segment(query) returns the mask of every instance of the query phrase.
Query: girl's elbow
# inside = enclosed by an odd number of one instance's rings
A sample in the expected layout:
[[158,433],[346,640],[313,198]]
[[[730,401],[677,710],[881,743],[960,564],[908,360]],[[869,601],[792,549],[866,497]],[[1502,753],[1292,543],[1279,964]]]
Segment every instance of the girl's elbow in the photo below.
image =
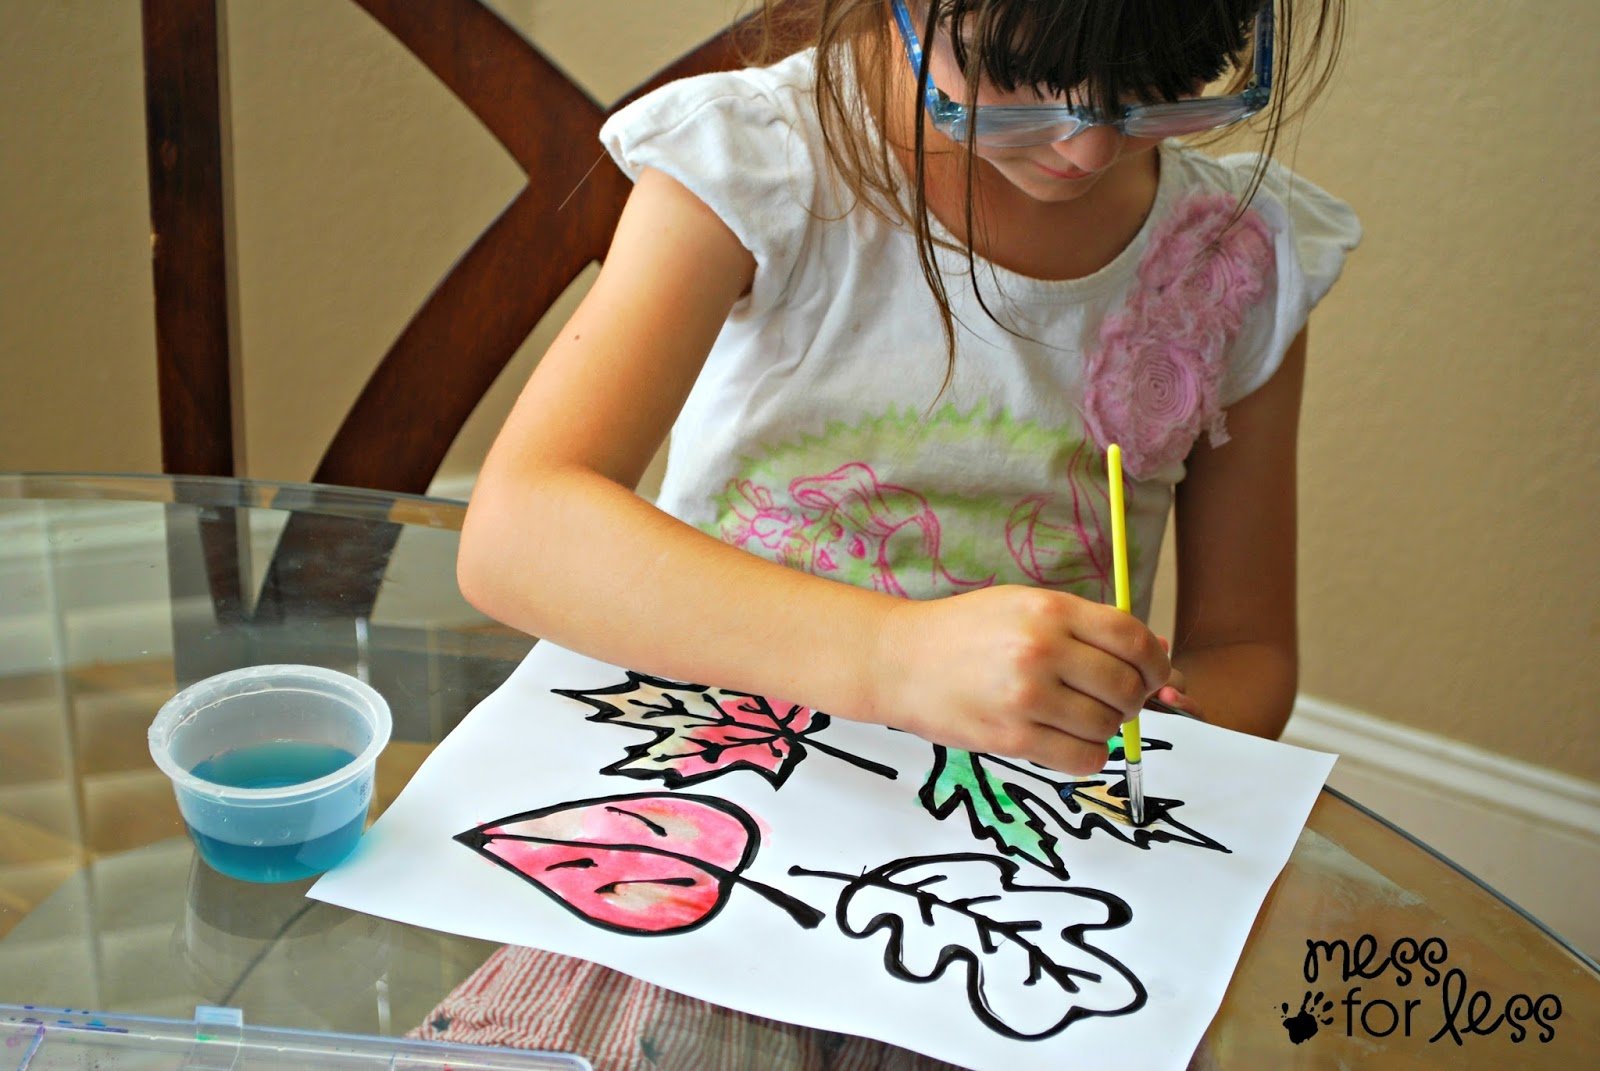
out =
[[494,610],[494,589],[491,581],[494,571],[486,560],[484,549],[479,546],[479,541],[468,535],[468,530],[464,528],[456,559],[456,580],[459,591],[467,603],[480,612],[491,617],[497,616]]
[[503,541],[495,537],[500,527],[494,518],[495,506],[493,492],[481,485],[474,490],[461,532],[455,566],[457,587],[466,602],[481,613],[498,620],[503,620],[504,578],[508,573]]

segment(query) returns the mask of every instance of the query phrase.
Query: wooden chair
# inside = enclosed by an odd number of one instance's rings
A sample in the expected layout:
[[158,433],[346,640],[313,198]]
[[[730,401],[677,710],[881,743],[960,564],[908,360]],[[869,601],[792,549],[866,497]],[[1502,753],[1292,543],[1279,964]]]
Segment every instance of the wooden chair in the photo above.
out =
[[[473,408],[549,307],[584,267],[603,256],[630,185],[608,158],[593,170],[599,126],[611,110],[671,78],[738,66],[740,36],[755,32],[749,20],[732,27],[653,76],[609,109],[578,87],[523,36],[478,0],[352,0],[386,28],[459,98],[528,174],[530,181],[453,267],[394,342],[352,405],[310,478],[319,483],[423,493]],[[146,103],[163,467],[169,473],[234,476],[239,381],[230,339],[222,176],[223,114],[220,106],[216,0],[143,0]]]
[[[736,24],[660,71],[609,109],[592,98],[480,0],[352,0],[388,30],[458,97],[529,175],[528,183],[447,273],[393,343],[351,406],[310,479],[319,483],[422,494],[474,407],[550,306],[584,268],[604,255],[630,185],[608,157],[595,167],[598,128],[610,110],[673,78],[740,65],[741,47],[758,29],[751,18]],[[225,125],[220,92],[217,0],[142,0],[162,459],[166,473],[237,476],[241,385],[231,331],[222,157]],[[374,590],[355,594],[338,577],[318,576],[316,546],[341,535],[302,517],[282,538],[256,610],[242,590],[228,596],[247,613],[314,612],[319,600],[373,598],[394,538],[373,540]],[[206,556],[214,593],[229,582],[227,564],[238,537],[213,531]]]

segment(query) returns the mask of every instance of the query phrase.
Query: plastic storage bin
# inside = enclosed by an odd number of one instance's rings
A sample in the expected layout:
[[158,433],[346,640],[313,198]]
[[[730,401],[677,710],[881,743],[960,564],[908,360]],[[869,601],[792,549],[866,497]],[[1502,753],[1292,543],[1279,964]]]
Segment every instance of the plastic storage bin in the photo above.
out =
[[391,1068],[400,1071],[594,1071],[588,1061],[575,1055],[506,1048],[463,1045],[367,1035],[353,1035],[245,1025],[238,1008],[199,1007],[193,1021],[86,1012],[27,1005],[0,1004],[0,1069],[7,1071],[59,1071],[88,1068],[121,1071],[270,1071]]

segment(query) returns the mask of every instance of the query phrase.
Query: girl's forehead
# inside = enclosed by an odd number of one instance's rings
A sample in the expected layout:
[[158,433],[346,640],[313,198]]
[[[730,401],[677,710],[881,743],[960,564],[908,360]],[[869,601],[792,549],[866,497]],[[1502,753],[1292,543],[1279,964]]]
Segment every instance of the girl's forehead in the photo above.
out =
[[925,31],[932,8],[936,40],[924,43],[953,50],[960,68],[1001,89],[1037,88],[1068,95],[1086,89],[1095,102],[1106,106],[1131,100],[1174,100],[1193,93],[1193,87],[1214,81],[1244,59],[1250,23],[1263,0],[1074,0],[904,0],[919,34]]

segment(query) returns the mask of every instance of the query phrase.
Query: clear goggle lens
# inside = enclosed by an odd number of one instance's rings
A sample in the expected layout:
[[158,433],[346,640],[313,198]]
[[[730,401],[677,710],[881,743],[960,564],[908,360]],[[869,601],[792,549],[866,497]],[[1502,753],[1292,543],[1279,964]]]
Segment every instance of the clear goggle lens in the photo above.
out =
[[[1069,115],[1050,117],[1037,115],[1023,116],[1012,116],[985,109],[978,112],[974,141],[980,146],[998,148],[1020,147],[1068,140],[1090,125],[1083,120]],[[964,140],[967,133],[967,121],[956,123],[950,134],[956,140]]]
[[1139,137],[1173,137],[1217,128],[1242,120],[1257,110],[1235,97],[1214,100],[1197,99],[1169,104],[1148,105],[1132,110],[1122,123],[1122,128],[1127,135]]
[[[1141,106],[1131,109],[1125,118],[1116,124],[1128,136],[1165,138],[1197,133],[1231,124],[1246,118],[1257,110],[1236,97],[1213,100],[1194,100]],[[1033,108],[1012,110],[998,107],[980,108],[976,114],[975,143],[983,147],[998,148],[1024,147],[1068,140],[1095,124],[1067,113]],[[957,141],[966,141],[971,118],[963,116],[947,124],[946,135]]]

